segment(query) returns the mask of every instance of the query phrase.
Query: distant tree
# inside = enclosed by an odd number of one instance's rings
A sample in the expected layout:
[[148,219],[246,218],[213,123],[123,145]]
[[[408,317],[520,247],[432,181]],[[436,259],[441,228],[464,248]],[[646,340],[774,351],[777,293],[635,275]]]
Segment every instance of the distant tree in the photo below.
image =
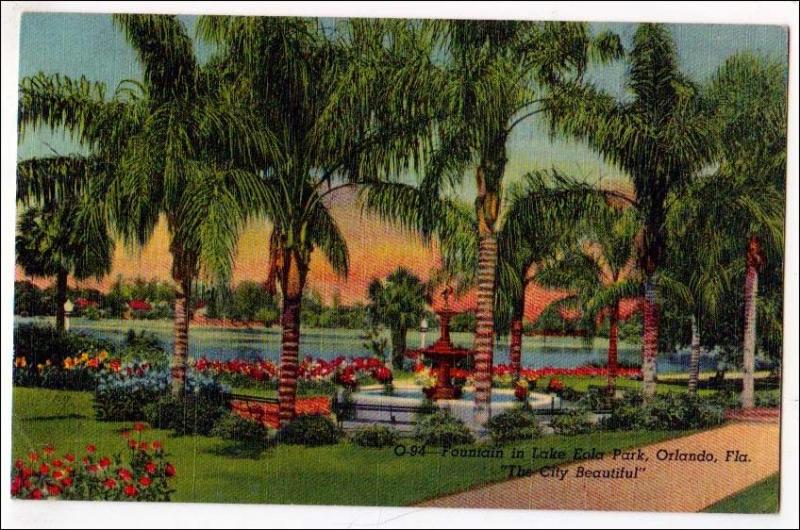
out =
[[368,296],[370,301],[368,310],[374,322],[378,322],[390,329],[392,348],[392,364],[397,369],[402,369],[406,347],[406,337],[408,329],[417,326],[425,310],[425,306],[428,301],[426,285],[416,276],[407,269],[400,267],[390,274],[383,280],[373,279],[368,287]]

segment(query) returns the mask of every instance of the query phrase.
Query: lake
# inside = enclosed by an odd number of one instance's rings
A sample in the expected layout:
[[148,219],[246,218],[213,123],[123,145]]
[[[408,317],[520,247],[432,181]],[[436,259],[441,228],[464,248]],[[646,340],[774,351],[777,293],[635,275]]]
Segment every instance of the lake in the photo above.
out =
[[[203,327],[191,327],[189,335],[190,357],[226,360],[235,358],[246,359],[263,359],[278,361],[280,349],[280,329],[276,327],[256,329],[234,329]],[[537,368],[546,367],[572,368],[594,362],[604,362],[607,356],[607,339],[599,338],[589,341],[572,337],[527,337],[523,338],[523,366]],[[117,345],[122,344],[129,329],[139,332],[143,330],[156,336],[168,351],[172,350],[172,321],[102,319],[92,321],[79,318],[70,318],[70,330],[85,333],[108,340]],[[302,328],[301,333],[301,354],[326,359],[342,356],[360,356],[368,354],[360,330],[320,329]],[[660,373],[686,371],[688,367],[688,351],[658,357],[658,369]],[[642,347],[634,344],[619,343],[619,357],[622,362],[639,362]],[[501,337],[495,347],[495,363],[507,363],[509,359],[507,337]],[[472,345],[472,334],[452,332],[450,337],[457,346],[467,347]],[[409,348],[419,348],[422,338],[419,331],[409,331],[407,343]],[[714,369],[716,365],[715,355],[704,355],[701,359],[701,370]],[[15,323],[53,323],[53,318],[31,318],[15,317]],[[438,329],[425,333],[427,345],[438,338]]]

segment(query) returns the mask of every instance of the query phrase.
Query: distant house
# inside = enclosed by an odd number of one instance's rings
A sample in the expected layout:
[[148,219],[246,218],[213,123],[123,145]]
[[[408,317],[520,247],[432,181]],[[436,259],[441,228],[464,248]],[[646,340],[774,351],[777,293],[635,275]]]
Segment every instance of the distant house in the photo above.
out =
[[127,303],[128,309],[126,312],[125,318],[140,318],[143,314],[148,312],[152,310],[152,305],[145,300],[138,299],[134,299]]

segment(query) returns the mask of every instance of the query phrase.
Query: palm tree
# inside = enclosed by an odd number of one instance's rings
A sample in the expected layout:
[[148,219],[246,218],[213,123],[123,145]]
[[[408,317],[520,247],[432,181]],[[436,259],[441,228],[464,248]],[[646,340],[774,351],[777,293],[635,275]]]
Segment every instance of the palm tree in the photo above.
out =
[[718,222],[732,238],[738,238],[738,264],[744,256],[744,312],[742,405],[745,409],[754,407],[754,377],[759,280],[766,267],[770,267],[765,277],[773,279],[767,287],[770,292],[782,291],[782,274],[784,199],[787,145],[786,140],[787,123],[786,102],[787,73],[784,65],[748,54],[739,54],[731,57],[721,66],[708,87],[706,98],[713,111],[721,149],[721,158],[714,185],[719,204],[717,211],[725,216]]
[[392,206],[385,205],[384,211],[398,215],[404,208],[403,201],[407,199],[406,210],[413,206],[421,209],[422,213],[411,213],[424,232],[431,233],[438,224],[435,218],[440,209],[442,193],[464,181],[468,173],[473,174],[477,196],[474,205],[477,234],[477,328],[475,338],[475,415],[479,424],[489,418],[491,375],[493,356],[495,287],[498,257],[497,234],[501,227],[502,196],[507,164],[506,145],[511,134],[517,126],[541,111],[548,86],[580,78],[590,57],[606,60],[617,57],[621,52],[617,35],[605,33],[592,40],[586,25],[569,23],[539,23],[516,21],[434,21],[423,26],[432,28],[426,40],[419,43],[425,50],[403,70],[405,81],[397,83],[425,99],[423,107],[436,116],[436,148],[426,153],[426,162],[419,185],[420,201],[415,200],[413,193],[395,193]]
[[281,425],[294,418],[299,356],[301,303],[313,250],[319,250],[338,275],[346,277],[349,266],[348,248],[330,208],[343,188],[371,186],[390,176],[405,171],[416,153],[425,143],[430,119],[413,104],[406,104],[410,95],[396,81],[398,67],[416,52],[413,24],[407,21],[348,20],[329,23],[311,19],[256,17],[202,17],[199,23],[199,34],[220,48],[220,61],[229,76],[236,79],[237,97],[253,108],[260,118],[256,127],[276,142],[275,149],[259,162],[264,169],[260,184],[263,196],[259,209],[272,228],[269,244],[270,262],[267,285],[280,288],[282,299],[282,332],[279,395]]
[[16,245],[17,261],[27,275],[39,277],[55,276],[56,329],[62,332],[65,328],[65,304],[67,297],[67,282],[69,274],[79,281],[92,277],[100,279],[111,270],[114,243],[107,230],[102,205],[82,196],[57,205],[33,205],[26,208],[21,214],[17,228]]
[[578,307],[581,311],[583,325],[590,330],[594,330],[599,320],[607,317],[609,322],[608,363],[608,388],[613,390],[618,368],[618,326],[620,319],[620,307],[623,300],[639,297],[641,288],[641,281],[636,264],[636,240],[640,233],[640,221],[637,211],[630,207],[624,208],[617,205],[607,204],[582,220],[581,239],[569,246],[556,257],[547,261],[533,279],[543,286],[568,289],[574,293],[553,303],[560,307]]
[[213,62],[201,67],[195,55],[192,41],[178,17],[154,15],[114,15],[114,23],[123,31],[143,69],[143,82],[124,82],[110,99],[106,97],[104,84],[41,74],[20,82],[20,130],[28,126],[64,127],[77,140],[95,150],[101,161],[114,167],[103,184],[109,191],[110,219],[125,241],[136,246],[146,244],[160,220],[165,219],[170,236],[171,272],[175,286],[174,349],[172,365],[173,392],[178,396],[185,388],[188,352],[189,295],[193,281],[201,272],[224,280],[229,274],[239,228],[261,197],[258,175],[253,171],[256,154],[268,151],[270,144],[218,74],[219,68]]
[[662,266],[666,235],[665,226],[669,197],[680,193],[692,177],[714,160],[715,144],[708,112],[701,106],[698,89],[680,72],[674,43],[667,27],[655,24],[642,24],[636,30],[628,57],[627,88],[631,96],[621,101],[588,83],[575,84],[557,92],[548,111],[552,126],[563,133],[585,141],[608,161],[616,165],[631,177],[636,195],[635,204],[643,220],[643,238],[638,250],[639,266],[645,277],[643,348],[643,391],[649,396],[654,394],[655,388],[659,325],[658,274]]
[[[578,188],[570,192],[568,187],[562,187],[567,182],[557,174],[533,173],[527,175],[522,183],[510,189],[505,220],[498,234],[499,257],[495,303],[495,321],[497,326],[509,328],[509,342],[510,362],[514,377],[518,379],[521,367],[524,310],[526,301],[526,291],[535,281],[535,277],[545,262],[555,257],[559,248],[574,234],[578,223],[577,211],[596,211],[585,201],[594,199],[594,193],[585,193],[590,190]],[[545,211],[550,217],[542,216]]]
[[406,347],[406,340],[407,330],[418,323],[428,301],[427,287],[419,278],[406,268],[399,267],[382,281],[376,278],[371,281],[368,287],[368,295],[370,302],[368,306],[369,313],[375,322],[379,322],[387,326],[391,330],[392,353],[392,364],[395,369],[402,369]]

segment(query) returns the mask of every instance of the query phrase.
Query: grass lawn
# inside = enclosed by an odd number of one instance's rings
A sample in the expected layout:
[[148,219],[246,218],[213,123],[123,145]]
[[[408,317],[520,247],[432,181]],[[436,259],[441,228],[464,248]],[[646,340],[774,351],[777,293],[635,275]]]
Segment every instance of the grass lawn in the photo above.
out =
[[[177,471],[173,484],[176,490],[173,496],[174,501],[329,504],[348,505],[406,505],[489,482],[503,480],[506,476],[501,464],[517,463],[538,468],[556,461],[510,459],[508,448],[504,459],[474,459],[442,457],[431,447],[424,456],[395,457],[393,449],[365,449],[346,442],[333,446],[314,448],[284,445],[259,453],[220,439],[203,437],[174,437],[168,431],[146,431],[147,438],[162,440]],[[59,454],[70,451],[83,455],[86,444],[95,443],[99,453],[114,454],[123,450],[124,442],[120,432],[131,427],[131,423],[99,422],[94,419],[91,393],[25,388],[13,388],[13,453],[15,458],[23,458],[29,450],[39,450],[48,443],[54,443]],[[576,448],[604,450],[640,446],[688,434],[688,432],[621,432],[617,433],[600,433],[571,437],[550,436],[537,441],[513,444],[529,453],[532,447],[564,449],[570,458]]]
[[723,499],[703,510],[710,513],[737,513],[758,514],[777,513],[779,505],[780,476],[776,473],[762,481],[751,486],[737,493]]

